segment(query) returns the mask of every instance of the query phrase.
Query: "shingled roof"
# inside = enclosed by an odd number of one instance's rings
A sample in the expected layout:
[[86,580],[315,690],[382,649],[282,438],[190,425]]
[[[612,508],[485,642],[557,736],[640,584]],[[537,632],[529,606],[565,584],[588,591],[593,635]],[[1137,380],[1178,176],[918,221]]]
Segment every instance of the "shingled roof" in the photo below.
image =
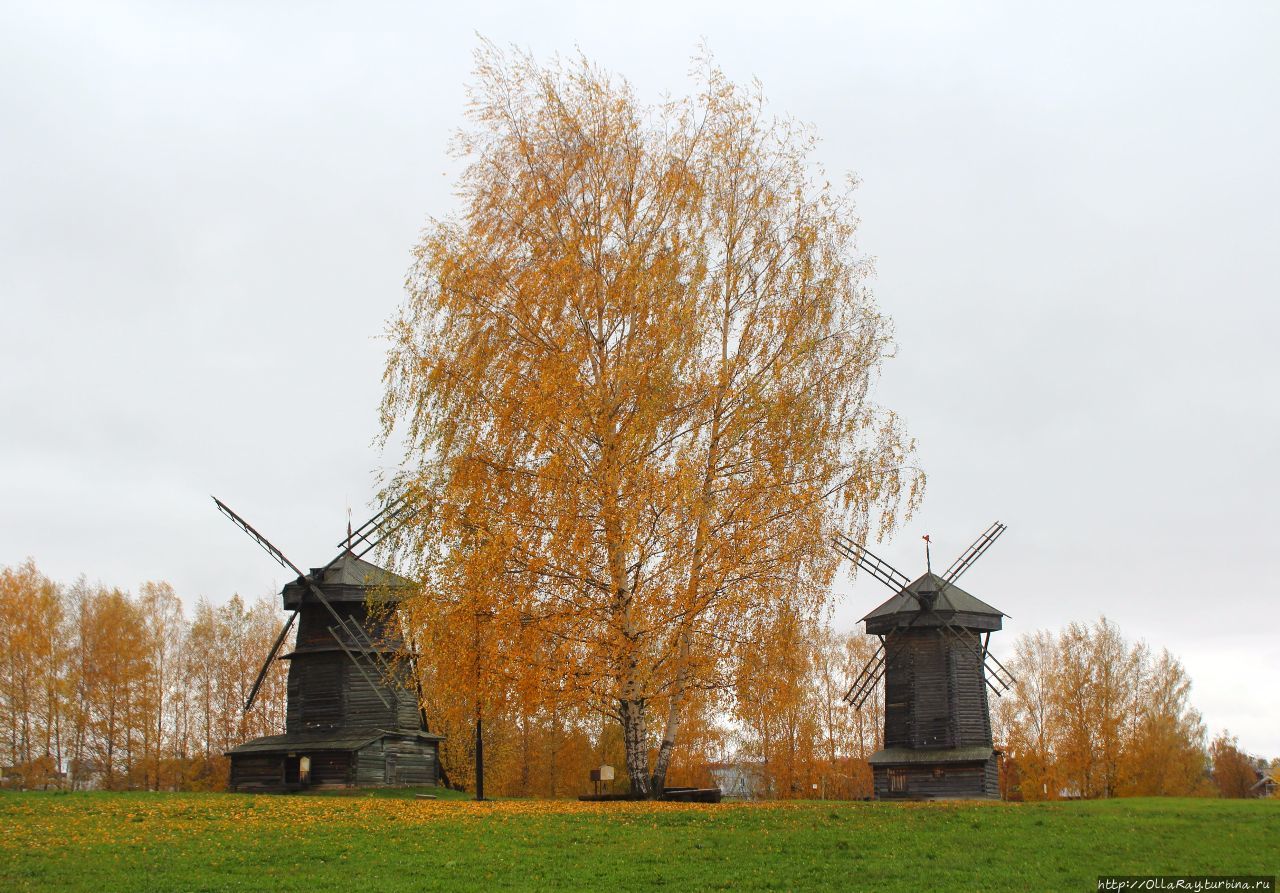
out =
[[310,732],[259,737],[229,749],[226,754],[242,754],[284,751],[348,751],[358,750],[379,739],[389,737],[430,741],[444,740],[444,736],[428,732],[412,730],[371,728],[366,730],[346,730],[342,732]]
[[902,747],[886,748],[872,755],[867,761],[873,766],[903,764],[928,764],[966,762],[983,762],[990,759],[995,751],[991,746],[968,746],[964,747],[939,749],[922,749]]
[[900,614],[916,614],[919,610],[919,603],[911,593],[927,592],[931,591],[939,593],[933,609],[940,613],[953,613],[999,617],[1007,616],[1000,611],[953,584],[947,584],[935,574],[927,572],[862,618],[863,621],[874,620]]
[[[321,568],[313,568],[310,573],[317,578],[319,586],[330,601],[363,602],[369,590],[384,590],[393,600],[396,596],[395,590],[406,589],[414,585],[411,581],[346,552],[320,573]],[[306,587],[293,579],[283,587],[282,594],[285,609],[293,609],[297,607]]]
[[412,585],[410,581],[347,552],[326,569],[320,581],[322,585],[362,586],[367,588],[382,587],[400,588]]

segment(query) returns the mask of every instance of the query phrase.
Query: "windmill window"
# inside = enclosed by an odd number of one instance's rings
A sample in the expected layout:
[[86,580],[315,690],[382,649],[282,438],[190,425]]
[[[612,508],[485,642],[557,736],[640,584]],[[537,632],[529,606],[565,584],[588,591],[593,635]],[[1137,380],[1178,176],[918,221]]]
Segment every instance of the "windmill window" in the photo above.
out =
[[945,768],[938,767],[933,769],[933,774],[932,772],[934,778],[945,778]]
[[902,793],[907,791],[907,773],[905,769],[890,769],[887,771],[889,786],[889,791],[895,793]]

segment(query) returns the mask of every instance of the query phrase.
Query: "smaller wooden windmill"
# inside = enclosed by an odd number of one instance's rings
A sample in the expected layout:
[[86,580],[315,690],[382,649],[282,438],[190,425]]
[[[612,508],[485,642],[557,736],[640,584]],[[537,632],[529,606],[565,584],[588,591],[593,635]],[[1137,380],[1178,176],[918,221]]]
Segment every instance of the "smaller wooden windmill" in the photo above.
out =
[[[404,784],[435,784],[439,781],[438,750],[441,736],[429,733],[411,683],[412,667],[397,658],[404,644],[379,615],[369,613],[369,595],[376,592],[392,606],[411,583],[363,559],[411,513],[404,501],[393,502],[338,543],[339,552],[328,564],[305,573],[267,539],[216,497],[217,507],[282,566],[297,576],[282,589],[283,607],[291,612],[269,652],[244,704],[249,711],[274,660],[289,660],[285,734],[254,739],[230,749],[232,790],[291,790],[307,787],[358,787]],[[282,656],[279,652],[296,620],[299,626],[293,651]]]
[[940,577],[930,571],[913,581],[858,543],[838,534],[834,548],[843,556],[890,588],[896,594],[862,618],[868,635],[878,636],[881,645],[843,698],[857,709],[875,692],[882,678],[885,684],[884,745],[871,759],[875,797],[889,799],[998,798],[998,756],[993,745],[987,691],[1002,695],[1015,681],[988,649],[991,632],[1001,630],[1003,613],[954,585],[1004,531],[1006,526],[996,521]]

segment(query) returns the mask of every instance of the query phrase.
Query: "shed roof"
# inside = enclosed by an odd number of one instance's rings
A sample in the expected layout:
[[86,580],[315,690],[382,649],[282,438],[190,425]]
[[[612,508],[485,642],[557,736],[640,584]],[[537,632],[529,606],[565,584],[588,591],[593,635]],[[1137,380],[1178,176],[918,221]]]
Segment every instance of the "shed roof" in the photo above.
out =
[[931,572],[927,572],[863,617],[863,621],[905,613],[916,614],[920,608],[913,594],[925,591],[934,591],[939,593],[934,607],[934,611],[961,613],[1001,617],[1005,616],[1002,612],[956,586],[945,582],[942,578]]
[[246,754],[287,750],[334,751],[349,751],[358,750],[379,739],[388,737],[415,738],[430,741],[441,741],[445,736],[418,730],[365,729],[327,732],[285,734],[256,738],[228,750],[227,754]]
[[990,758],[995,751],[992,747],[982,746],[972,746],[959,748],[937,749],[887,748],[872,755],[867,761],[872,765],[923,764],[932,764],[966,762],[983,762]]

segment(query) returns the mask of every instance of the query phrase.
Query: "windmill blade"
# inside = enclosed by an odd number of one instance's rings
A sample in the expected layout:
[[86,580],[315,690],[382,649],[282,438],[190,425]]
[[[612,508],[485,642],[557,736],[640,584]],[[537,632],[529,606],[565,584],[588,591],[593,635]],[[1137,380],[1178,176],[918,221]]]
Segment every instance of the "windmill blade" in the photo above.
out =
[[276,561],[283,567],[293,572],[299,577],[304,577],[303,572],[286,557],[283,553],[247,522],[216,497],[212,497],[219,510],[243,530],[256,542]]
[[385,707],[391,707],[390,703],[380,691],[374,682],[365,671],[355,653],[350,650],[339,633],[336,625],[327,627],[341,649],[355,666],[371,689]]
[[[327,610],[340,628],[347,629],[347,621],[335,609],[311,576],[305,574],[261,534],[224,503],[213,497],[218,509],[243,530],[282,566],[297,574],[299,583],[305,586]],[[334,628],[330,626],[330,631],[341,648],[352,661],[356,668],[385,705],[389,705],[363,667]],[[260,676],[259,685],[274,654],[269,657]],[[278,647],[287,631],[283,631],[276,642]]]
[[885,668],[882,662],[872,676],[871,675],[857,693],[852,692],[845,702],[856,710],[861,709],[868,699],[872,697],[885,675]]
[[884,643],[880,642],[876,651],[866,663],[842,699],[848,702],[856,689],[859,689],[864,679],[869,675],[874,674],[876,667],[883,662],[884,650]]
[[329,612],[336,622],[343,624],[343,618],[336,611],[312,578],[303,572],[251,525],[214,496],[214,500],[221,512],[226,515],[262,547],[275,560],[283,567],[292,571],[296,574],[301,584],[306,586]]
[[[992,654],[984,648],[983,655],[984,665],[987,672],[986,677],[993,691],[999,696],[1013,688],[1017,681],[1016,677]],[[990,679],[995,679],[996,684],[991,684]]]
[[864,666],[842,699],[846,703],[858,710],[874,691],[876,686],[884,676],[886,660],[884,645],[882,641],[877,650]]
[[360,558],[376,547],[389,536],[421,513],[423,508],[410,503],[407,495],[402,494],[390,502],[372,517],[350,533],[349,537],[338,544],[338,548],[351,552],[355,557]]
[[[936,606],[958,577],[964,573],[995,541],[1005,531],[1005,525],[997,521],[982,534],[948,569],[943,576],[933,606],[933,610],[945,632],[951,635],[953,639],[965,645],[973,644],[980,660],[985,659],[986,650],[979,636],[970,640],[948,619],[938,612]],[[992,686],[994,692],[1001,693]]]
[[985,683],[997,697],[1001,697],[1012,688],[1016,681],[1012,673],[992,655],[979,635],[970,640],[962,634],[960,628],[956,627],[947,620],[938,615],[944,630],[956,641],[964,645],[974,645],[978,659],[983,663],[985,671],[983,677]]
[[301,581],[325,608],[336,622],[336,626],[327,627],[339,646],[350,659],[358,671],[385,706],[390,706],[385,697],[382,696],[373,680],[368,674],[355,655],[347,646],[337,629],[349,630],[348,622],[355,618],[345,618],[340,615],[325,596],[320,588],[310,576],[302,576]]
[[944,583],[954,583],[993,544],[1006,529],[1006,525],[998,521],[990,527],[951,565],[943,576]]
[[379,671],[384,678],[392,679],[394,668],[384,657],[366,628],[361,622],[354,617],[346,617],[339,626],[330,628],[334,635],[339,636],[337,629],[341,629],[354,644]]
[[395,514],[400,511],[406,499],[405,495],[401,495],[389,503],[350,533],[348,538],[338,543],[338,548],[350,550],[354,553],[357,548],[362,550],[361,555],[373,547],[385,537],[385,524],[394,518]]
[[[960,629],[939,615],[943,630],[962,646],[973,646],[978,659],[985,663],[989,657],[994,660],[985,650],[980,638],[976,635],[971,639],[963,635]],[[1003,679],[996,675],[996,681],[1001,684],[1003,688],[998,688],[996,684],[992,683],[990,676],[984,674],[984,682],[998,696],[1002,696],[1003,692],[1008,690],[1009,686]]]
[[246,714],[250,710],[273,661],[274,661],[298,615],[298,611],[294,610],[282,628],[273,645],[257,676],[245,703],[243,710]]
[[834,539],[834,546],[838,553],[858,566],[897,593],[905,591],[911,582],[905,575],[872,553],[864,546],[843,534],[837,533]]

